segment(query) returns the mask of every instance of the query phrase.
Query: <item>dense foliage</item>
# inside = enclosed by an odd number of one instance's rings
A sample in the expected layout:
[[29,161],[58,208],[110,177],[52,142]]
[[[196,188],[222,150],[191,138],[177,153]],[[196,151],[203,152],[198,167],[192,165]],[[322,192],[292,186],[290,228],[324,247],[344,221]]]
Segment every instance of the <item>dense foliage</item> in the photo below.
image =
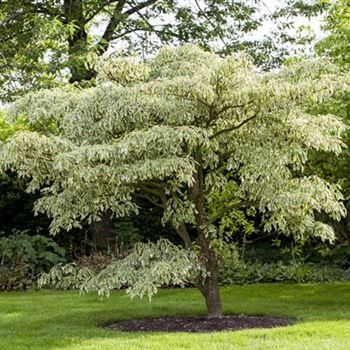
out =
[[263,283],[326,283],[344,281],[350,281],[350,270],[341,268],[333,265],[327,266],[317,264],[298,262],[281,263],[281,262],[265,264],[257,262],[253,263],[249,262],[246,263],[242,262],[238,264],[234,264],[230,267],[221,268],[220,283],[224,285],[241,285]]
[[[326,32],[326,36],[316,45],[316,50],[319,55],[325,57],[338,65],[344,71],[347,73],[350,61],[350,50],[349,46],[350,30],[349,1],[344,0],[327,2],[328,6],[328,10],[324,19],[323,28]],[[349,173],[350,170],[349,165],[350,164],[349,157],[350,135],[348,130],[343,138],[347,148],[338,159],[325,154],[319,154],[315,155],[312,170],[319,172],[322,176],[337,182],[341,184],[344,197],[346,198],[345,205],[349,212],[350,207],[349,196],[350,192]],[[350,96],[348,90],[338,99],[326,104],[321,104],[314,108],[318,111],[329,112],[342,118],[345,123],[349,125],[350,119]],[[333,224],[336,228],[339,240],[341,244],[349,244],[350,240],[349,231],[350,227],[349,216],[348,216],[338,224]]]
[[66,251],[51,239],[37,234],[31,235],[25,231],[15,231],[12,235],[6,236],[0,232],[0,290],[17,289],[22,289],[32,285],[35,281],[38,274],[47,271],[55,265],[66,261]]
[[[290,49],[290,43],[296,44],[297,39],[290,29],[296,26],[293,21],[301,14],[314,14],[321,7],[306,1],[286,1],[288,5],[270,13],[263,0],[235,1],[216,1],[198,0],[184,1],[154,0],[135,1],[127,0],[118,1],[112,0],[97,1],[77,0],[51,1],[47,0],[34,0],[28,1],[18,0],[0,1],[0,42],[1,46],[0,65],[0,100],[11,100],[17,95],[31,90],[56,86],[65,81],[76,82],[89,81],[95,77],[95,71],[89,63],[91,55],[100,55],[117,51],[125,53],[140,52],[146,56],[165,44],[196,43],[207,49],[212,48],[224,55],[244,49],[248,50],[258,63],[266,68],[281,64]],[[266,21],[274,23],[275,30],[259,38],[255,35],[258,29],[266,27]]]
[[[238,1],[105,1],[101,2],[80,0],[58,1],[0,1],[0,42],[1,46],[0,71],[1,99],[11,100],[27,91],[60,85],[68,81],[85,86],[93,85],[96,73],[90,57],[108,53],[127,54],[140,51],[145,58],[166,43],[176,44],[194,41],[206,49],[211,48],[224,55],[244,49],[248,51],[256,64],[265,69],[280,65],[290,53],[294,53],[299,44],[306,44],[305,38],[301,38],[296,30],[300,16],[312,17],[318,14],[324,6],[318,2],[300,1],[286,1],[268,10],[265,2],[257,0],[244,2]],[[142,206],[142,215],[112,223],[108,214],[103,217],[104,224],[83,224],[83,228],[75,231],[73,235],[63,234],[57,239],[76,255],[97,248],[101,250],[122,249],[125,244],[125,231],[132,230],[142,241],[155,240],[160,232],[162,237],[167,237],[176,242],[173,232],[169,225],[164,228],[160,226],[161,210],[154,210],[140,197],[138,206]],[[27,229],[45,234],[48,223],[44,216],[32,217],[33,201],[37,196],[24,193],[24,183],[8,171],[0,180],[0,227],[7,232],[11,232],[12,228]],[[38,131],[58,133],[54,125],[37,123],[31,127]],[[236,220],[238,213],[232,221],[229,212],[221,225],[227,229],[237,227]],[[271,22],[271,33],[256,36],[259,30],[266,28],[266,22]],[[242,219],[239,228],[250,231],[252,223]]]
[[[0,230],[10,234],[14,229],[25,230],[29,229],[32,232],[47,231],[48,221],[46,217],[42,216],[34,218],[33,211],[33,206],[34,202],[37,197],[35,194],[29,194],[25,192],[26,184],[24,180],[17,177],[12,172],[0,173]],[[0,149],[5,141],[17,132],[30,129],[28,124],[24,118],[18,118],[15,123],[11,124],[5,120],[5,114],[0,111]]]
[[348,67],[350,63],[350,50],[348,45],[350,38],[350,5],[348,0],[339,0],[337,1],[331,2],[328,10],[326,14],[324,28],[327,32],[327,36],[317,44],[316,48],[320,54],[322,54],[332,58],[338,65],[344,68]]
[[142,297],[146,294],[150,299],[153,294],[157,293],[158,288],[165,285],[170,286],[178,285],[182,286],[193,281],[201,275],[206,273],[201,266],[197,256],[192,252],[180,248],[163,239],[155,243],[151,243],[147,244],[141,243],[136,244],[133,250],[128,256],[123,259],[117,260],[100,271],[96,273],[92,270],[88,268],[79,268],[74,264],[70,264],[62,266],[56,266],[47,274],[42,274],[39,280],[39,285],[44,286],[52,286],[65,289],[76,288],[82,291],[97,291],[99,295],[109,295],[111,290],[116,289],[126,288],[126,293],[132,297],[138,296]]

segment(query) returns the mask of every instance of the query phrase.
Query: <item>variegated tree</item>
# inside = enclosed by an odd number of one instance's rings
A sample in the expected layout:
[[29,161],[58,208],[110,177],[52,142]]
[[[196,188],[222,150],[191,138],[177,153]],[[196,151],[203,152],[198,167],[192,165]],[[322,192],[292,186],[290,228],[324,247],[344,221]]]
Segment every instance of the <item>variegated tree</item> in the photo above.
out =
[[[297,237],[318,236],[326,240],[335,239],[332,228],[318,221],[318,212],[339,220],[345,213],[339,189],[316,176],[306,176],[302,174],[310,151],[318,150],[340,154],[342,147],[341,134],[345,127],[336,117],[329,115],[311,115],[307,113],[309,106],[330,98],[338,91],[346,87],[344,81],[333,66],[320,62],[304,62],[274,73],[260,73],[245,56],[222,58],[193,46],[184,46],[176,49],[164,48],[150,62],[142,62],[136,59],[118,59],[100,64],[99,86],[86,90],[70,88],[46,91],[28,95],[16,103],[12,109],[14,115],[26,114],[32,124],[54,125],[59,134],[26,132],[17,133],[4,148],[1,155],[2,169],[10,168],[29,180],[28,191],[40,190],[42,195],[36,204],[36,212],[46,212],[52,219],[51,229],[53,233],[78,226],[82,220],[95,220],[108,208],[117,216],[125,216],[138,210],[133,198],[139,196],[164,209],[164,220],[170,221],[187,248],[195,253],[207,273],[199,274],[195,281],[205,299],[209,317],[222,315],[218,279],[219,250],[221,235],[216,226],[222,216],[239,211],[243,206],[259,211],[263,217],[265,230],[277,230]],[[104,288],[113,288],[123,284],[120,279],[114,284],[112,274],[106,274],[111,281],[105,281]],[[176,270],[176,258],[166,273],[176,271],[181,282],[181,271],[189,272],[182,267]],[[218,200],[220,193],[225,193],[224,200]],[[153,277],[155,269],[148,271]]]

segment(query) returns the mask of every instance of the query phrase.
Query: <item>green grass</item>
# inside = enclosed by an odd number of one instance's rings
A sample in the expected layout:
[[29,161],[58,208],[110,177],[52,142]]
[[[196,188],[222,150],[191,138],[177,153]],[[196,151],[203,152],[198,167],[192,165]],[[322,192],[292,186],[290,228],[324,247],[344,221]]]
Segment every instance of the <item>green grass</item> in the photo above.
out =
[[111,298],[101,301],[93,294],[81,296],[75,292],[34,292],[0,293],[0,350],[98,350],[143,349],[221,349],[247,349],[251,350],[260,349],[268,350],[273,349],[318,349],[350,349],[350,284],[334,284],[332,285],[264,285],[223,288],[222,293],[225,313],[286,316],[296,320],[296,324],[284,328],[198,334],[172,333],[125,333],[100,329],[98,325],[112,320],[170,315],[192,315],[205,313],[204,303],[197,290],[162,290],[150,303],[146,300],[130,300],[122,293],[114,293]]

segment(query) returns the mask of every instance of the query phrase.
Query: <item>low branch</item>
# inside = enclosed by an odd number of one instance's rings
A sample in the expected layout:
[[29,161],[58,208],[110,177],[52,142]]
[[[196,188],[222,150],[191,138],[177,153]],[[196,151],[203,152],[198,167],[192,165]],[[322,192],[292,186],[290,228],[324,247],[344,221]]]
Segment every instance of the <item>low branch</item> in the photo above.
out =
[[149,196],[145,195],[146,194],[134,193],[135,195],[136,196],[140,198],[145,199],[153,205],[162,209],[165,209],[163,205],[157,202]]
[[159,196],[160,196],[160,192],[163,190],[159,189],[150,188],[146,186],[139,186],[139,188],[143,191]]
[[141,185],[151,186],[155,187],[159,189],[163,189],[165,186],[165,184],[163,183],[159,183],[152,181],[143,181],[145,182],[140,182]]
[[191,248],[192,244],[192,242],[189,235],[186,225],[183,223],[180,224],[174,227],[174,228],[177,234],[181,237],[184,242],[186,248]]

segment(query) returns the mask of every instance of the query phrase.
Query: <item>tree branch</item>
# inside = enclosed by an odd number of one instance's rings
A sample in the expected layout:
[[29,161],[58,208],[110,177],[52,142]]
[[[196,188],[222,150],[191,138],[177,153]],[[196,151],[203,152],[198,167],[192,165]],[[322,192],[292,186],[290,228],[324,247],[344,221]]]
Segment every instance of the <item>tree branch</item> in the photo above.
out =
[[248,123],[250,121],[256,118],[257,118],[258,114],[254,114],[254,115],[244,120],[238,124],[226,129],[223,129],[219,131],[218,132],[213,134],[210,138],[211,139],[213,139],[221,135],[222,134],[232,131],[236,130]]
[[[173,224],[173,226],[176,232],[182,239],[184,243],[186,248],[190,248],[192,246],[192,242],[190,237],[185,223],[182,223],[177,225]],[[161,200],[164,207],[164,209],[166,209],[167,203],[166,194],[165,196],[165,192],[163,189],[159,191]]]
[[232,105],[227,105],[222,108],[216,113],[216,117],[220,116],[223,113],[231,109],[237,108],[241,108],[246,107],[250,104],[249,103],[244,105],[242,104],[237,105],[231,104]]
[[189,235],[186,225],[183,223],[180,224],[174,227],[174,228],[177,233],[182,239],[184,242],[186,248],[191,248],[192,244],[192,242]]
[[119,0],[115,8],[111,18],[101,38],[101,39],[97,45],[98,51],[101,54],[105,52],[109,46],[109,44],[113,37],[113,34],[115,30],[120,22],[122,18],[122,12],[127,0]]
[[87,14],[84,22],[85,22],[86,25],[88,23],[97,15],[107,6],[112,4],[116,2],[118,2],[118,0],[108,0],[106,1],[100,1],[101,5],[94,10],[96,11],[91,11],[91,12]]
[[154,4],[160,0],[148,0],[144,2],[139,4],[132,8],[128,10],[124,13],[128,17],[133,14],[143,9],[144,8],[148,7]]
[[8,23],[16,19],[20,16],[24,14],[24,11],[16,11],[14,12],[8,16],[3,20],[0,22],[0,26],[5,27],[6,27]]
[[122,12],[128,0],[120,0],[117,4],[114,11],[109,23],[102,36],[101,39],[97,45],[97,50],[99,54],[103,54],[108,48],[110,43],[113,39],[115,31],[120,22],[124,19],[128,18],[128,17],[144,8],[150,6],[159,0],[148,0],[141,3],[135,6],[124,12]]
[[151,203],[153,205],[160,208],[165,209],[163,205],[159,203],[154,200],[149,196],[142,194],[138,193],[134,193],[135,195],[136,196],[140,198],[145,199]]

